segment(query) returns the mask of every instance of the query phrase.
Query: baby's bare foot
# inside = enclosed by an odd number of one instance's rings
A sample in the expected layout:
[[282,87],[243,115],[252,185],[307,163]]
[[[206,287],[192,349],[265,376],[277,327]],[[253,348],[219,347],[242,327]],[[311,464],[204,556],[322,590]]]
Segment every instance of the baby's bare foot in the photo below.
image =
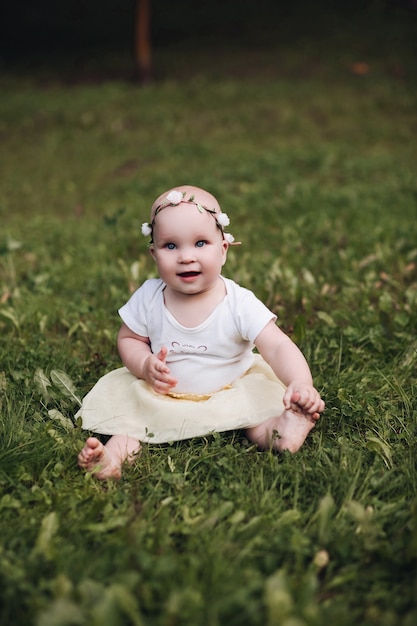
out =
[[310,414],[288,409],[283,412],[278,418],[276,428],[279,437],[273,441],[273,446],[276,450],[281,451],[287,450],[293,453],[297,452],[303,444],[309,433],[315,425],[320,416],[320,413]]
[[121,466],[112,457],[104,445],[95,437],[89,437],[86,442],[85,445],[78,456],[78,463],[80,467],[88,472],[93,473],[95,477],[102,480],[111,479],[115,479],[117,480],[121,478]]

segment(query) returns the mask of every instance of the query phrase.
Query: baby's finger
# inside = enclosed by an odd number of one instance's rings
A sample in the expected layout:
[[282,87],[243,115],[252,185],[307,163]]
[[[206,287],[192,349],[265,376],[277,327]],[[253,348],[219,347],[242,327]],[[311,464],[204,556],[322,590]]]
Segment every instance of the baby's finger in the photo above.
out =
[[168,367],[165,363],[164,361],[159,361],[155,364],[154,371],[154,375],[158,377],[160,377],[166,375],[170,373],[170,371]]
[[318,393],[317,392],[314,398],[313,398],[310,406],[309,409],[311,413],[319,412],[320,413],[324,411],[325,406],[324,401],[323,401]]
[[285,408],[288,409],[294,404],[297,404],[299,400],[300,396],[299,392],[298,391],[294,391],[291,386],[289,387],[288,387],[283,397],[283,403]]
[[151,384],[157,392],[161,393],[165,393],[171,389],[171,388],[175,387],[178,381],[173,377],[166,373],[162,372],[157,372],[155,376],[154,375],[151,381]]
[[320,403],[320,397],[317,391],[313,388],[307,388],[302,390],[298,404],[308,411],[312,413],[317,411]]
[[165,362],[166,357],[168,352],[167,348],[164,345],[156,355],[159,360]]
[[305,390],[303,388],[302,390],[298,390],[294,392],[292,397],[292,401],[298,405],[304,408],[306,404],[309,397]]
[[319,401],[312,406],[308,411],[309,414],[314,421],[318,420],[323,412],[325,408],[325,404],[323,400],[319,399]]
[[175,385],[170,385],[161,381],[158,381],[153,385],[152,386],[155,392],[161,394],[161,395],[168,394],[174,387],[175,389]]

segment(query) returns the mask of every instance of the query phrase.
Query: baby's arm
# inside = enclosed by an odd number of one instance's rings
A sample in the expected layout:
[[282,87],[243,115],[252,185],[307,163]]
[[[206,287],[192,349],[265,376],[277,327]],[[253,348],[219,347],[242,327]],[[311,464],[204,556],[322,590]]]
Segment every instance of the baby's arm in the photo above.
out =
[[117,344],[120,356],[124,364],[137,378],[145,380],[156,392],[162,394],[167,393],[177,384],[177,380],[170,375],[170,371],[166,363],[167,348],[163,347],[158,354],[153,354],[150,345],[149,338],[138,335],[132,331],[123,323],[118,333]]
[[316,419],[323,410],[325,405],[318,392],[314,387],[310,370],[305,358],[299,349],[289,337],[271,320],[260,333],[255,341],[256,348],[272,368],[277,377],[288,387],[282,400],[286,409],[301,410]]

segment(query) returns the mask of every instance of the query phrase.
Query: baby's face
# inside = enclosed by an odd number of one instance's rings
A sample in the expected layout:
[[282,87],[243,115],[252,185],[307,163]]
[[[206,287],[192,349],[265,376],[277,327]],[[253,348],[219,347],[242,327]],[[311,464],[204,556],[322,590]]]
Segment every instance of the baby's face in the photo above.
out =
[[210,289],[217,283],[222,267],[226,260],[228,244],[223,238],[222,233],[217,225],[214,217],[205,210],[200,211],[195,204],[182,203],[178,205],[166,207],[157,214],[153,230],[153,243],[150,248],[151,253],[156,262],[161,279],[174,291],[190,295],[197,294]]

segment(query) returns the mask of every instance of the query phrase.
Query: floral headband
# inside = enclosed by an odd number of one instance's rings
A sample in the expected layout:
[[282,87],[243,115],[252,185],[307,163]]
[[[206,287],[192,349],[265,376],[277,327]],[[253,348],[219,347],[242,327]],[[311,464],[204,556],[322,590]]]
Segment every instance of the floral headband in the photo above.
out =
[[145,236],[151,236],[151,242],[152,244],[153,229],[156,217],[161,210],[169,206],[176,206],[183,202],[186,203],[194,204],[201,213],[205,211],[212,215],[217,225],[221,231],[224,239],[231,245],[237,245],[241,242],[235,242],[233,235],[224,232],[224,227],[229,225],[230,221],[228,215],[222,212],[217,213],[215,209],[211,209],[195,201],[194,195],[191,195],[189,199],[185,200],[186,192],[182,192],[177,190],[172,190],[168,194],[163,202],[156,207],[151,223],[143,223],[141,229],[142,234]]

